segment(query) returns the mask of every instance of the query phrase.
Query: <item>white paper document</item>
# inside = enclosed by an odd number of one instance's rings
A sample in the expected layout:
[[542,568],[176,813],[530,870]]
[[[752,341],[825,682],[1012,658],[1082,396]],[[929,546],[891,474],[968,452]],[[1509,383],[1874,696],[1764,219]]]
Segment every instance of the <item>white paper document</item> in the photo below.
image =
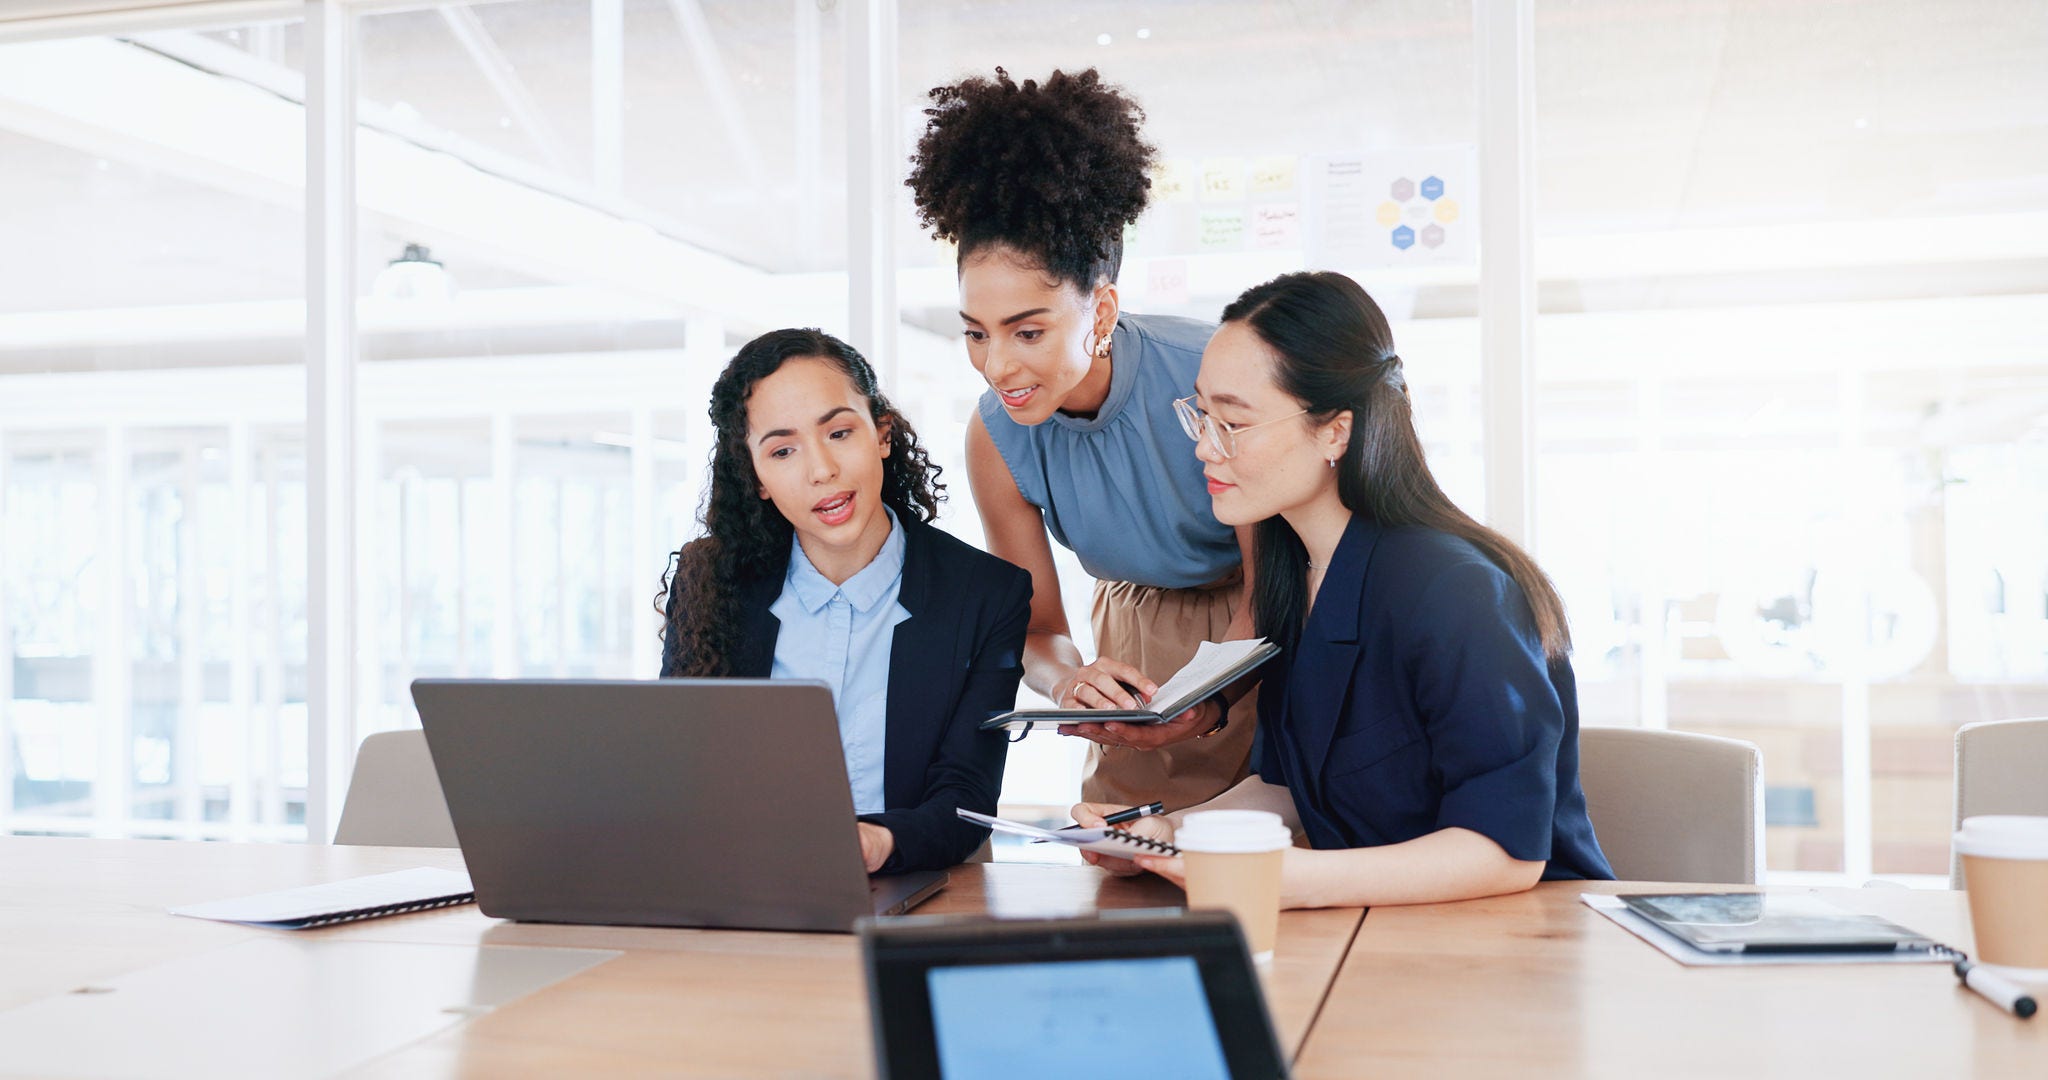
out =
[[405,870],[174,908],[169,912],[176,915],[261,926],[294,929],[472,902],[474,890],[467,872],[421,867]]
[[1255,651],[1266,645],[1266,638],[1255,638],[1223,642],[1203,641],[1196,653],[1183,667],[1158,688],[1151,700],[1160,706],[1155,710],[1169,717],[1198,702],[1201,695],[1196,691],[1239,665]]

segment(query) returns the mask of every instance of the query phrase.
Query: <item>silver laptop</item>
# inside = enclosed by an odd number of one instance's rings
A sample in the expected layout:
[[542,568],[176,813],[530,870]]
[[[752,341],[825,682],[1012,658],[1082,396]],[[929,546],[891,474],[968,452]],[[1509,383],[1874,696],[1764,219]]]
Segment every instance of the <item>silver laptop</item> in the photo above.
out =
[[412,691],[480,908],[491,917],[548,922],[851,932],[860,917],[904,913],[942,888],[947,877],[938,871],[870,877],[864,870],[833,702],[827,685],[816,681],[718,679],[638,681],[474,680],[415,680]]

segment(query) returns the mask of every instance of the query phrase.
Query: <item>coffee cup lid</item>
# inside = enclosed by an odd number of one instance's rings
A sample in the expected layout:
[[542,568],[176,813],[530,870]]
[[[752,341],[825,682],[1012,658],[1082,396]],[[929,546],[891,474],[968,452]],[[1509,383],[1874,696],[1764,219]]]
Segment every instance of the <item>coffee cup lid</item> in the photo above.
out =
[[1958,854],[1978,857],[2012,859],[2048,859],[2048,816],[1988,815],[1965,818],[1960,829],[1954,836],[1954,845]]
[[1284,849],[1292,845],[1292,835],[1279,815],[1270,811],[1247,810],[1218,810],[1188,814],[1175,833],[1174,844],[1184,850],[1208,853],[1256,853]]

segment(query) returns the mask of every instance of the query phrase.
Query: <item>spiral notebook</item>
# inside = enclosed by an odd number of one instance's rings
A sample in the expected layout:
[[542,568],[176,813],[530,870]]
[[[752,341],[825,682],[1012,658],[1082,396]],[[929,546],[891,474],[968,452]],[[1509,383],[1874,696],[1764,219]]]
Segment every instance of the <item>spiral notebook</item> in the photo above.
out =
[[355,878],[169,909],[170,914],[272,928],[296,930],[464,904],[475,901],[470,878],[466,872],[420,867],[407,870]]
[[1086,851],[1127,859],[1140,855],[1180,856],[1181,850],[1172,844],[1113,827],[1084,829],[1074,828],[1054,830],[982,814],[963,808],[956,808],[957,815],[963,819],[1003,832],[1067,845]]

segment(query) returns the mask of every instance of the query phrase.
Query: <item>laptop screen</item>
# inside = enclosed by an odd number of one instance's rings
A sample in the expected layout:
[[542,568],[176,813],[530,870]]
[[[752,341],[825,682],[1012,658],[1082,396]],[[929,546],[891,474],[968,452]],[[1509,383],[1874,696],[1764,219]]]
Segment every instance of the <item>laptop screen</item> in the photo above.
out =
[[1075,1077],[1075,1062],[1086,1062],[1084,1073],[1124,1079],[1150,1074],[1195,1080],[1229,1080],[1229,1070],[1197,962],[1192,956],[1157,957],[931,968],[927,980],[940,1072],[948,1080],[1004,1080],[1053,1076]]

